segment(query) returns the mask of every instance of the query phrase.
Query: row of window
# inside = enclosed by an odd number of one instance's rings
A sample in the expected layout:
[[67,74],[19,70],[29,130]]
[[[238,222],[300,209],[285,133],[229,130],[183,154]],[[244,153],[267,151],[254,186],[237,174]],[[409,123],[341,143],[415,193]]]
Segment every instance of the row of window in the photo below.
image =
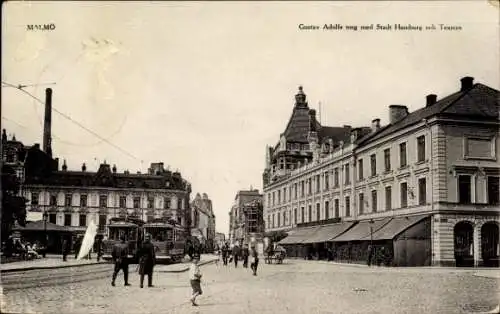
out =
[[[72,213],[65,213],[63,217],[63,226],[72,226]],[[79,222],[78,226],[83,227],[87,227],[87,214],[79,214],[78,220]],[[107,219],[108,215],[104,214],[99,214],[99,221],[98,226],[102,229],[107,223]],[[50,223],[57,224],[57,213],[49,213],[48,220]],[[151,214],[146,214],[146,222],[152,222],[155,218],[155,216]],[[120,213],[117,217],[126,218],[126,213]],[[181,223],[181,217],[178,217],[178,222]]]
[[[267,194],[268,199],[266,203],[273,206],[292,199],[297,199],[300,191],[300,197],[304,197],[307,189],[307,194],[310,195],[313,193],[313,178],[309,178],[298,183],[294,183],[287,192],[287,187]],[[321,187],[323,184],[324,190],[330,189],[330,178],[328,170],[321,175],[315,175],[314,178],[315,193],[321,192]],[[421,162],[425,161],[426,154],[425,147],[425,135],[417,137],[417,162]],[[407,166],[407,151],[406,142],[399,144],[399,167],[403,168]],[[388,148],[383,151],[384,157],[384,172],[388,172],[392,170],[391,159],[391,149]],[[342,166],[342,170],[344,173],[344,184],[349,185],[351,180],[350,169],[350,164],[347,163]],[[376,154],[370,155],[371,177],[377,176],[377,161]],[[360,181],[364,179],[364,162],[362,158],[360,158],[357,165],[358,173],[358,180]],[[333,170],[333,184],[335,188],[339,187],[340,180],[339,169],[338,167]]]
[[[108,207],[108,195],[99,195],[99,207]],[[31,192],[31,205],[39,205],[39,201],[40,195],[36,192]],[[82,194],[80,197],[80,207],[88,207],[88,195]],[[73,202],[73,194],[66,194],[65,197],[64,206],[72,206]],[[171,209],[171,200],[167,197],[163,197],[163,209]],[[141,208],[141,197],[133,197],[133,208]],[[126,196],[120,196],[119,201],[119,208],[127,208]],[[57,206],[57,195],[50,195],[49,202],[49,206]],[[147,197],[147,208],[155,208],[154,203],[154,197]]]
[[[277,213],[269,215],[267,220],[268,228],[273,228],[285,226],[291,224],[291,221],[287,221],[287,216],[286,211],[281,214]],[[418,181],[418,205],[424,205],[427,203],[427,187],[426,178],[420,178]],[[409,192],[407,182],[402,182],[400,185],[400,200],[401,208],[404,208],[408,206],[408,194],[410,194],[412,198],[415,197],[412,191]],[[313,220],[312,213],[312,205],[309,205],[308,210],[308,221],[306,221],[305,212],[305,208],[301,206],[300,221],[298,219],[297,208],[294,209],[294,224],[314,221]],[[384,190],[385,202],[385,210],[387,211],[392,209],[392,186],[386,186]],[[365,214],[365,208],[369,206],[369,204],[364,193],[358,193],[358,210],[359,214]],[[378,205],[378,190],[371,190],[371,212],[375,213],[379,210]],[[346,195],[344,199],[345,215],[347,217],[351,216],[351,197]],[[337,218],[340,217],[340,202],[338,198],[334,200],[334,214],[333,218]],[[330,208],[329,205],[329,201],[325,201],[325,220],[329,219]],[[315,221],[320,221],[320,211],[321,213],[320,203],[316,203],[316,217]],[[283,219],[280,218],[282,214]]]
[[[407,182],[400,183],[400,207],[404,208],[408,206],[408,194],[412,198],[417,197],[419,206],[427,204],[427,185],[426,178],[420,178],[418,181],[418,188],[417,195],[408,188]],[[472,202],[471,193],[472,189],[471,184],[471,175],[458,175],[458,200],[460,204],[469,204]],[[500,204],[500,177],[496,176],[487,176],[487,202],[491,205],[496,205]],[[371,204],[371,212],[377,212],[379,209],[378,194],[378,190],[372,190],[370,197],[372,202],[369,203],[364,193],[358,193],[358,208],[359,214],[365,214],[365,208]],[[289,220],[287,217],[287,211],[280,213],[267,214],[267,228],[274,228],[292,225],[291,212],[288,213]],[[301,206],[300,218],[297,212],[297,208],[294,209],[293,216],[293,224],[313,221],[312,212],[312,205],[308,206],[308,221],[306,221],[305,208]],[[392,209],[392,186],[386,186],[384,190],[384,202],[386,211]],[[345,212],[346,217],[351,216],[351,196],[346,196],[344,200]],[[334,199],[334,214],[333,218],[340,217],[340,203],[339,199]],[[329,218],[329,202],[325,201],[325,220]],[[316,221],[320,221],[320,204],[316,203]]]

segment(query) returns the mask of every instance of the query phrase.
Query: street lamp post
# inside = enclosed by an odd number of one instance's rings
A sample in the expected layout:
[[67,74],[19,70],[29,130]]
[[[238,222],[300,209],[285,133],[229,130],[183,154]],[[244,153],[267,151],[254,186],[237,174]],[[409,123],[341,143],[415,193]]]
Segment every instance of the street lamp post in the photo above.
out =
[[370,219],[370,244],[373,245],[373,226],[374,222],[373,219]]
[[48,215],[46,211],[44,210],[43,216],[44,226],[44,247],[43,254],[42,254],[45,259],[47,248],[48,250],[48,242],[47,229],[47,225]]

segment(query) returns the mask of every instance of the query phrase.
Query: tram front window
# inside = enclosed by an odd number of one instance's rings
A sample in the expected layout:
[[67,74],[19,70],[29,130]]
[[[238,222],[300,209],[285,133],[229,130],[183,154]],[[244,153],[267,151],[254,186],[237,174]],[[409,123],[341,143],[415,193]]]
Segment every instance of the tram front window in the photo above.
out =
[[121,237],[125,236],[126,241],[131,240],[136,240],[137,236],[137,232],[135,229],[119,228],[109,228],[109,235],[108,240],[120,241]]
[[166,230],[158,228],[149,228],[145,231],[151,235],[153,241],[156,241],[161,242],[166,241]]

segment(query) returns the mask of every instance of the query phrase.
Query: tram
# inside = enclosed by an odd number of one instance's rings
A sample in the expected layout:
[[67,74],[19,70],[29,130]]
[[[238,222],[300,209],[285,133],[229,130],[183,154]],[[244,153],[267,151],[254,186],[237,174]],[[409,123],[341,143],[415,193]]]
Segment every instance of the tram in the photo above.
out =
[[138,250],[142,244],[144,237],[143,227],[144,221],[137,218],[128,217],[126,218],[111,218],[109,224],[107,225],[106,236],[102,243],[103,247],[103,259],[108,260],[112,259],[111,255],[114,245],[120,242],[120,237],[124,234],[129,250],[129,254],[128,258],[137,263],[137,254]]
[[184,228],[173,220],[169,220],[165,218],[159,218],[147,223],[143,226],[145,234],[151,234],[151,241],[155,248],[156,254],[156,259],[157,263],[174,263],[179,261],[183,258],[185,249],[185,242]]

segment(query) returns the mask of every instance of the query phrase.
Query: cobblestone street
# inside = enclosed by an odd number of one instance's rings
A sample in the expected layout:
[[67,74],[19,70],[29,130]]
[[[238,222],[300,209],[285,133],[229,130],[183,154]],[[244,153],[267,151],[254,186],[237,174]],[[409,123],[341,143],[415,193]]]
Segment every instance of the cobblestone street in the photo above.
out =
[[[136,267],[130,267],[131,287],[123,287],[123,276],[119,277],[116,287],[110,286],[111,264],[107,278],[93,279],[66,284],[13,290],[5,288],[3,292],[2,312],[13,313],[475,313],[489,311],[498,304],[499,279],[474,275],[475,270],[431,268],[373,268],[338,265],[312,261],[290,260],[282,265],[271,265],[261,264],[257,278],[252,276],[250,270],[239,267],[209,264],[202,267],[204,293],[198,300],[200,306],[196,308],[189,303],[190,288],[186,273],[155,273],[155,287],[139,289],[138,274],[133,272]],[[81,267],[73,269],[76,272],[85,272],[92,268]]]

